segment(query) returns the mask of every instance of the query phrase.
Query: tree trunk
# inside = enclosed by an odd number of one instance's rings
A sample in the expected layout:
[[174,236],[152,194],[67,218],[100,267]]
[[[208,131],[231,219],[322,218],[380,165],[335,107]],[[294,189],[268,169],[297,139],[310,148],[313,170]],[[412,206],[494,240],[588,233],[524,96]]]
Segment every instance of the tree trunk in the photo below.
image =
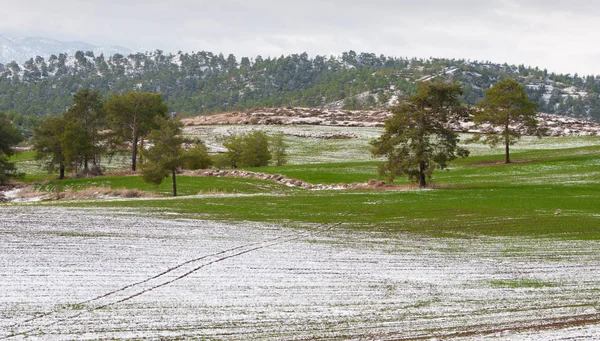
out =
[[88,159],[88,155],[84,156],[84,165],[83,174],[86,174],[86,176],[89,172],[88,161],[89,163]]
[[506,138],[505,149],[505,163],[510,163],[509,152],[509,143],[508,138]]
[[144,149],[144,136],[141,136],[140,139],[140,152],[139,163],[142,164],[143,164],[144,160],[143,161]]
[[424,174],[425,168],[425,163],[424,161],[420,161],[419,168],[419,182],[420,188],[424,188],[428,185],[426,183],[425,172]]
[[177,196],[177,192],[176,177],[176,170],[174,169],[172,169],[172,180],[173,192],[173,196]]
[[65,168],[64,164],[61,163],[59,166],[59,178],[60,180],[64,179],[65,175]]
[[135,130],[134,131],[133,135],[132,148],[132,170],[134,171],[136,170],[137,152],[138,137]]
[[[424,151],[424,133],[422,130],[419,135],[419,154],[418,156],[423,159],[419,162],[419,184],[420,188],[424,188],[427,186],[425,176],[425,161],[423,160],[425,152]],[[424,118],[422,118],[420,124],[421,128],[425,126]],[[421,111],[424,112],[424,106],[422,103],[421,107]]]
[[505,131],[505,163],[510,163],[509,152],[509,142],[510,138],[509,133],[509,126],[508,122],[506,122]]
[[97,153],[96,143],[94,139],[93,144],[94,144],[93,147],[92,166],[93,165],[95,169],[95,167],[97,164],[97,157],[98,157]]

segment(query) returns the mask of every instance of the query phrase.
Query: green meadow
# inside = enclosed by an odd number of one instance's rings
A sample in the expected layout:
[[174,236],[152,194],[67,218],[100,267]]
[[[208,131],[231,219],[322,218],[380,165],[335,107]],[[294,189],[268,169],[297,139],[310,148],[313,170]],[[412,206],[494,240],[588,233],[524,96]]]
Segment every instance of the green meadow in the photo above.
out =
[[[479,236],[528,236],[567,239],[600,239],[600,137],[550,137],[542,139],[525,138],[512,149],[511,157],[514,163],[504,165],[502,151],[469,144],[474,156],[454,161],[448,170],[434,172],[432,181],[433,189],[373,190],[333,190],[323,191],[307,190],[267,181],[252,179],[178,176],[178,189],[181,197],[169,198],[171,182],[169,177],[159,186],[145,184],[139,176],[106,177],[40,181],[43,176],[38,172],[28,180],[39,182],[34,188],[39,191],[53,191],[80,190],[90,187],[100,187],[118,189],[135,189],[154,193],[164,197],[137,199],[99,199],[80,201],[45,201],[40,205],[61,205],[81,207],[125,208],[174,213],[182,217],[221,220],[278,222],[292,226],[297,224],[339,222],[349,228],[407,232],[432,236],[445,236],[459,238],[475,238]],[[357,141],[310,139],[289,138],[290,150],[313,144],[328,145],[321,148],[313,148],[315,158],[319,159],[320,154],[346,146],[345,155],[354,155],[353,161],[324,160],[324,156],[316,163],[302,163],[290,153],[288,165],[257,168],[249,170],[283,175],[315,184],[359,183],[378,178],[377,163],[364,149],[370,138],[361,138],[359,132]],[[18,165],[24,164],[32,155],[15,156]],[[393,184],[408,184],[405,178],[397,178]]]
[[[468,144],[473,156],[453,161],[448,170],[434,172],[429,189],[421,189],[398,177],[391,186],[357,190],[311,190],[253,178],[177,176],[179,197],[171,197],[171,178],[166,178],[160,186],[148,185],[137,175],[128,175],[126,158],[115,158],[102,177],[58,179],[40,168],[33,153],[24,152],[12,158],[27,174],[28,189],[23,192],[24,202],[0,203],[0,215],[2,274],[6,297],[0,304],[12,328],[0,336],[44,339],[49,335],[67,339],[260,339],[264,340],[369,339],[571,339],[594,338],[598,334],[600,282],[598,278],[600,231],[600,137],[525,138],[511,150],[512,164],[503,164],[503,150]],[[377,162],[368,152],[369,141],[377,134],[377,129],[347,129],[357,137],[339,140],[285,135],[289,153],[287,165],[248,169],[318,184],[362,183],[377,178]],[[218,139],[206,145],[219,147]]]

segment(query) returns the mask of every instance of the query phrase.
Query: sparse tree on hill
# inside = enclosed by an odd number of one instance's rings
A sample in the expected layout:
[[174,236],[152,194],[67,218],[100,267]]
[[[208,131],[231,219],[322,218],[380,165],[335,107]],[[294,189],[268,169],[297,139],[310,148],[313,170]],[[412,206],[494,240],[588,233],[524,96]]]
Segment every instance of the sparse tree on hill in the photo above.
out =
[[[519,139],[521,135],[518,129],[510,126],[522,126],[529,134],[537,134],[540,138],[543,132],[538,127],[538,123],[536,119],[536,104],[530,101],[527,96],[523,85],[512,79],[507,78],[500,81],[487,90],[484,99],[478,105],[480,110],[476,111],[474,118],[475,124],[488,123],[494,126],[503,128],[500,134],[489,134],[481,141],[493,147],[503,140],[505,148],[505,163],[510,163],[509,146],[513,144]],[[480,140],[482,135],[475,135],[474,140]]]
[[427,182],[435,168],[446,169],[448,162],[458,157],[467,157],[470,152],[458,146],[459,136],[445,125],[452,116],[463,116],[467,114],[467,109],[461,106],[458,97],[463,93],[460,84],[441,82],[419,83],[417,93],[411,96],[406,103],[400,104],[392,109],[394,116],[385,123],[385,131],[383,135],[372,143],[372,151],[374,155],[387,157],[388,161],[379,167],[380,175],[387,175],[390,182],[398,175],[407,175],[411,181],[418,182],[421,188],[426,187]]
[[346,98],[344,101],[343,109],[348,110],[358,110],[362,109],[362,105],[360,101],[357,97],[358,96],[351,96],[353,97]]

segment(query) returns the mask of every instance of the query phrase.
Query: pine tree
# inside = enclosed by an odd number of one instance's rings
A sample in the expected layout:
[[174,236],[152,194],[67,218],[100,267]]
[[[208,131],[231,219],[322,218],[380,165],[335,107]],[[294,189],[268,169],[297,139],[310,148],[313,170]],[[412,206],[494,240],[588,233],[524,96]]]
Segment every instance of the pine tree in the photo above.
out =
[[111,97],[105,105],[108,124],[112,131],[116,142],[127,141],[131,143],[132,153],[131,158],[132,170],[136,171],[138,148],[146,134],[156,127],[156,117],[166,118],[168,109],[167,105],[162,101],[162,94],[157,93],[137,92],[131,92],[124,94],[118,94]]
[[[512,79],[506,78],[493,85],[493,87],[487,90],[484,99],[478,104],[479,110],[475,112],[474,118],[475,124],[488,123],[494,126],[501,127],[503,131],[498,135],[488,135],[483,139],[483,143],[491,146],[495,146],[502,140],[505,147],[505,163],[510,163],[509,146],[517,142],[521,135],[516,126],[523,126],[528,133],[537,135],[541,137],[542,132],[538,127],[538,123],[536,119],[536,105],[528,99],[523,86],[519,83]],[[475,140],[482,138],[478,135]]]
[[54,171],[57,167],[59,170],[59,179],[64,179],[65,173],[65,157],[63,152],[62,137],[65,131],[66,121],[63,115],[48,118],[39,126],[34,129],[34,134],[33,138],[34,144],[34,150],[37,151],[37,159],[45,161],[45,166],[48,171]]
[[145,153],[148,162],[142,166],[142,176],[144,181],[158,185],[161,183],[164,178],[170,175],[172,176],[172,184],[173,196],[177,196],[177,188],[176,175],[178,168],[182,167],[186,160],[182,146],[183,140],[181,136],[181,123],[174,119],[169,119],[162,117],[155,117],[157,129],[151,131],[148,136],[149,142],[153,145]]
[[[100,141],[102,138],[100,132],[105,126],[105,113],[102,100],[98,90],[92,91],[87,88],[83,88],[73,95],[74,104],[65,112],[65,117],[71,126],[71,133],[76,135],[84,140],[77,144],[77,158],[82,159],[84,174],[88,173],[89,165],[90,159],[95,167],[102,151],[100,147]],[[82,130],[77,132],[75,128]]]
[[13,146],[14,146],[23,140],[22,136],[9,120],[0,118],[0,184],[5,184],[10,178],[20,178],[24,174],[18,173],[14,163],[8,161],[8,157],[14,154]]
[[418,182],[421,188],[425,187],[435,168],[445,169],[448,163],[458,157],[467,157],[470,152],[458,146],[459,136],[445,125],[452,116],[463,116],[467,114],[467,109],[461,106],[458,97],[463,93],[459,83],[432,82],[419,83],[417,93],[411,96],[407,102],[392,108],[394,116],[385,123],[385,132],[380,138],[372,142],[372,153],[377,156],[386,156],[389,161],[379,166],[380,175],[387,175],[390,182],[398,175],[407,175],[411,181]]

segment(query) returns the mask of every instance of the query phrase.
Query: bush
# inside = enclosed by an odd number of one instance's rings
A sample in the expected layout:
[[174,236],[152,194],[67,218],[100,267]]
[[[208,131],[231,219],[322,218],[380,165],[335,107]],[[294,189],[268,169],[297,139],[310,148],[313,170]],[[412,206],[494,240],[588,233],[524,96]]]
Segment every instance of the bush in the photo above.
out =
[[16,168],[14,163],[9,162],[7,158],[3,155],[0,155],[0,185],[4,185],[12,178],[22,179],[26,175],[23,173],[19,173]]
[[184,153],[184,163],[183,168],[191,170],[202,169],[206,169],[210,167],[213,163],[213,161],[209,155],[206,146],[202,143],[197,143],[195,146]]
[[233,168],[242,167],[252,167],[267,166],[272,157],[272,156],[269,150],[269,139],[267,135],[260,131],[253,131],[243,135],[233,135],[227,138],[223,144],[228,149],[226,156],[227,164]]

